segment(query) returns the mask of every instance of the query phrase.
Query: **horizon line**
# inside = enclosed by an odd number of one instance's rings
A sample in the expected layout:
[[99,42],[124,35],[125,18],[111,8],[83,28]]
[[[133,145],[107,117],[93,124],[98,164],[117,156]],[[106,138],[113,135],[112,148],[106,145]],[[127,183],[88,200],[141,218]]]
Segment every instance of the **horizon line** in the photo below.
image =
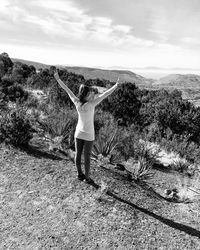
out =
[[30,59],[17,58],[11,57],[11,61],[12,59],[17,60],[22,60],[36,63],[43,64],[48,66],[55,65],[65,67],[79,67],[93,69],[113,70],[129,70],[134,72],[134,70],[138,70],[155,71],[200,71],[200,68],[196,68],[178,67],[160,67],[154,66],[136,67],[131,67],[115,66],[111,66],[107,67],[98,65],[92,66],[82,65],[76,64],[49,64],[39,61],[34,61]]

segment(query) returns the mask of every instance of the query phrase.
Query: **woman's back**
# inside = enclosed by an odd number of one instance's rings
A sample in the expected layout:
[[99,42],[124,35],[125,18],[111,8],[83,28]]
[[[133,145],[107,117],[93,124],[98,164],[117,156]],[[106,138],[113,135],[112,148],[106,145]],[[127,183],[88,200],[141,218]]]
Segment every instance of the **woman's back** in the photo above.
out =
[[82,104],[79,102],[78,101],[75,105],[78,113],[78,121],[75,134],[75,137],[82,137],[82,139],[89,140],[94,140],[94,113],[95,107],[93,103],[91,102],[87,102],[83,104]]

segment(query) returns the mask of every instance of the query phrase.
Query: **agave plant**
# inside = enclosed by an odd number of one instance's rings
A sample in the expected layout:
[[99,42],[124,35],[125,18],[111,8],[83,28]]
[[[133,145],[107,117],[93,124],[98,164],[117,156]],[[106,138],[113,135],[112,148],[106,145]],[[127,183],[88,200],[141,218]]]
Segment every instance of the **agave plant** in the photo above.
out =
[[147,159],[141,156],[139,156],[137,160],[131,159],[130,160],[126,162],[125,167],[129,172],[131,172],[132,177],[137,181],[145,181],[153,177],[155,173],[152,170],[153,163],[151,160],[147,160]]
[[145,141],[140,139],[140,140],[135,142],[135,147],[134,158],[139,160],[142,159],[143,159],[148,163],[153,166],[156,163],[158,163],[159,154],[160,150],[160,148],[155,145],[152,145],[145,140]]
[[171,164],[172,169],[173,169],[181,173],[187,173],[189,169],[190,164],[184,159],[177,159],[179,160],[174,160],[172,166]]
[[50,116],[43,120],[38,119],[38,123],[40,126],[40,136],[45,139],[48,143],[49,145],[49,149],[51,150],[55,148],[62,149],[64,145],[68,147],[69,148],[73,142],[74,123],[75,121],[74,117],[71,116],[71,114],[65,114],[67,113],[62,111],[57,114],[50,115]]
[[109,163],[114,165],[120,162],[120,155],[117,153],[116,148],[119,143],[117,139],[117,135],[118,131],[116,128],[113,133],[109,133],[109,131],[105,131],[106,133],[107,134],[102,134],[100,133],[93,147],[92,156],[98,161],[100,165],[108,164]]

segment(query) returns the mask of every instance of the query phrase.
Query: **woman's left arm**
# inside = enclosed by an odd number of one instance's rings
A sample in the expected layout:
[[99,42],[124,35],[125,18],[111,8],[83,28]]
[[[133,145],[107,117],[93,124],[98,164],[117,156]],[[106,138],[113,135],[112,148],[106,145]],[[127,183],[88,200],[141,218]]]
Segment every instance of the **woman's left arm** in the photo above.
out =
[[117,81],[111,88],[110,88],[101,94],[98,95],[93,101],[94,104],[96,105],[100,103],[102,101],[107,97],[113,93],[118,87],[118,86],[122,84],[120,83],[119,82],[119,77]]

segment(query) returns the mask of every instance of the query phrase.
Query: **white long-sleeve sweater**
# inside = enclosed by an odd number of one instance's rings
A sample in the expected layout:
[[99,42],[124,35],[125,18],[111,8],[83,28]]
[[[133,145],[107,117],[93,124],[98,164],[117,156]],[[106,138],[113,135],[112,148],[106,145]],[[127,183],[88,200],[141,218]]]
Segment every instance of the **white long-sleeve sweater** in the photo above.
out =
[[95,140],[94,123],[94,116],[95,104],[92,102],[88,102],[82,105],[79,102],[75,104],[77,112],[78,112],[78,122],[76,128],[75,134],[75,138],[83,139],[84,140],[91,141]]

